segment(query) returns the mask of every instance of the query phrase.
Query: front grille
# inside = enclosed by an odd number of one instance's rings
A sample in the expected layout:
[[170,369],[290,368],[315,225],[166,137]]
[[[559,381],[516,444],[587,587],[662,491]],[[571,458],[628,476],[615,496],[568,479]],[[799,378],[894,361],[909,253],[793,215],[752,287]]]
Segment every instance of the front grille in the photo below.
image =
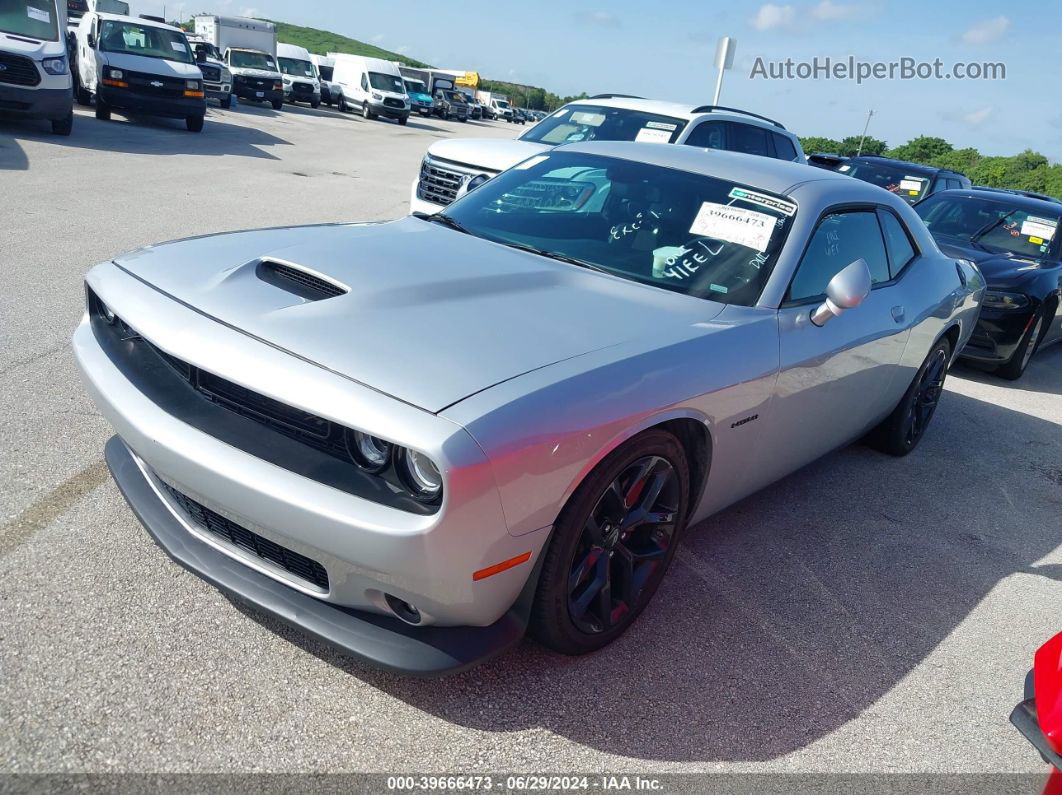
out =
[[275,286],[309,300],[320,300],[345,294],[347,291],[338,285],[297,268],[281,263],[266,260],[259,263],[256,272],[258,278]]
[[39,84],[41,80],[40,74],[33,62],[30,58],[6,52],[0,51],[0,82],[16,85],[35,86]]
[[494,175],[494,172],[478,169],[474,170],[470,168],[428,157],[421,169],[417,190],[418,198],[440,205],[447,205],[456,199],[458,190],[465,179],[484,173],[489,177]]
[[301,82],[296,82],[292,84],[292,92],[303,94],[313,94],[313,88],[312,84]]
[[244,76],[236,76],[235,80],[242,84],[257,90],[272,90],[275,82],[274,80]]
[[383,104],[386,106],[400,109],[405,107],[404,101],[397,99],[388,97],[384,99]]
[[220,79],[220,70],[218,67],[204,64],[200,64],[199,67],[205,81],[218,82]]
[[328,573],[319,562],[288,549],[256,533],[204,506],[166,483],[162,483],[166,492],[197,526],[248,552],[281,568],[289,573],[306,581],[325,591],[329,589]]
[[159,97],[183,97],[187,82],[183,79],[167,77],[148,73],[130,72],[122,69],[125,73],[122,79],[129,84],[129,89],[141,94]]

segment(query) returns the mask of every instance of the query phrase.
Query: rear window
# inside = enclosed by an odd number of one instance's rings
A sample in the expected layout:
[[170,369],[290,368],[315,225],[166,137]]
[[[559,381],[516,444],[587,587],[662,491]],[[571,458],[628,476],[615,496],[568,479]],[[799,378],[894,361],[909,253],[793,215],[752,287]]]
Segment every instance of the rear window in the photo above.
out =
[[792,161],[797,158],[796,150],[789,138],[780,134],[772,133],[777,158],[785,160]]
[[904,168],[903,164],[896,165],[876,163],[848,162],[837,167],[838,171],[878,186],[898,195],[910,204],[914,204],[926,196],[931,180],[928,176],[911,173],[911,169]]
[[554,145],[592,140],[607,141],[634,141],[664,143],[674,142],[686,125],[686,120],[632,109],[580,104],[563,107],[542,121],[522,136],[522,140]]
[[1058,213],[1025,210],[1003,202],[954,194],[936,194],[914,208],[934,235],[944,235],[988,249],[1035,257],[1045,257],[1054,245],[1060,222]]
[[768,132],[761,127],[734,122],[729,122],[730,128],[730,143],[729,148],[733,151],[762,156],[769,156],[768,141]]

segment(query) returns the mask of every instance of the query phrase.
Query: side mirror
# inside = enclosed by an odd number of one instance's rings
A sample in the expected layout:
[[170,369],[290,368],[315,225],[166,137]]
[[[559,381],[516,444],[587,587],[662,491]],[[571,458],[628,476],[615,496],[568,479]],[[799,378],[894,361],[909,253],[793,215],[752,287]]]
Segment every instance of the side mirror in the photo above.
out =
[[811,321],[817,326],[823,326],[832,317],[841,315],[845,310],[857,307],[861,304],[870,292],[872,283],[871,273],[865,260],[861,258],[851,263],[839,272],[831,279],[826,288],[827,300],[811,312]]
[[207,55],[206,50],[202,48],[198,48],[196,52],[196,63],[205,63],[207,60]]
[[89,33],[87,37],[87,46],[91,49],[96,49],[96,39],[94,34]]

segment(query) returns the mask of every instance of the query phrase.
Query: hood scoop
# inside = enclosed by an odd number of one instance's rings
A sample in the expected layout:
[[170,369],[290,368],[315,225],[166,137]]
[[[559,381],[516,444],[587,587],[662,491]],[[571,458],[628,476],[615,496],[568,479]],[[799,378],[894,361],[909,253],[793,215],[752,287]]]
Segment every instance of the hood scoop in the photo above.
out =
[[299,297],[307,301],[316,301],[343,295],[349,292],[348,287],[323,276],[290,263],[274,259],[260,259],[255,268],[256,276],[262,281]]

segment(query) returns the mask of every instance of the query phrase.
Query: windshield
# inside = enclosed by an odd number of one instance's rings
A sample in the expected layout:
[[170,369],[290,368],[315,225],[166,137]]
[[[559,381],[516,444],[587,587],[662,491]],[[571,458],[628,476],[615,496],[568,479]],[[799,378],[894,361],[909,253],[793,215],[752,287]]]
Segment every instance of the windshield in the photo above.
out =
[[441,92],[447,100],[460,104],[466,101],[464,94],[460,92],[452,90],[444,90]]
[[898,195],[910,204],[914,204],[924,197],[929,186],[930,178],[922,175],[914,175],[907,172],[902,165],[896,166],[874,163],[844,163],[838,166],[837,171],[881,187]]
[[272,57],[265,53],[253,51],[237,50],[229,50],[230,61],[230,65],[239,68],[249,68],[276,72],[277,69]]
[[949,236],[989,251],[1007,252],[1035,258],[1045,258],[1052,247],[1060,221],[1059,214],[1021,209],[1002,201],[944,194],[938,194],[928,198],[914,208],[933,235]]
[[504,100],[495,100],[495,105],[500,108],[505,109],[509,108],[508,102]]
[[572,142],[593,140],[622,141],[674,142],[686,124],[685,120],[646,112],[610,107],[590,105],[570,105],[560,109],[521,136],[523,140],[555,145]]
[[278,62],[281,72],[288,75],[311,78],[315,77],[312,63],[304,60],[291,58],[278,57]]
[[57,41],[59,37],[58,18],[54,1],[42,0],[0,0],[0,31],[41,40]]
[[222,60],[220,54],[215,46],[206,42],[189,42],[194,54],[199,52],[201,50],[205,52],[207,58],[213,59],[218,61]]
[[101,26],[99,41],[99,49],[104,52],[122,53],[189,63],[194,60],[186,39],[183,33],[141,24],[111,20],[105,20]]
[[318,65],[318,70],[321,80],[328,82],[333,81],[334,68],[333,66],[323,65]]
[[572,152],[535,156],[473,190],[442,212],[472,234],[496,242],[575,260],[623,278],[691,296],[727,303],[753,305],[757,301],[788,233],[797,206],[784,198],[712,177],[631,161]]
[[373,72],[368,72],[371,87],[380,91],[387,91],[401,94],[405,93],[404,86],[402,80],[398,77],[391,75]]
[[417,80],[405,79],[404,84],[407,92],[411,93],[426,94],[426,85],[421,81]]

